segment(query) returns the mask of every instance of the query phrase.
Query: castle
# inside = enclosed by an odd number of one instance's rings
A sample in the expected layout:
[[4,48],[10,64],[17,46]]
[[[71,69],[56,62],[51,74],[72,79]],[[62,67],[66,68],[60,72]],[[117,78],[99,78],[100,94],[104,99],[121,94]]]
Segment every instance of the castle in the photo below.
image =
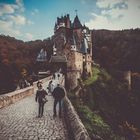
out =
[[66,15],[59,18],[58,16],[55,25],[54,30],[54,34],[52,37],[53,43],[54,41],[53,52],[54,53],[53,56],[51,58],[51,62],[55,62],[61,59],[61,63],[62,62],[66,63],[66,67],[67,75],[66,77],[69,82],[70,89],[74,89],[76,87],[78,78],[81,78],[82,74],[84,76],[88,76],[92,75],[91,64],[92,66],[92,36],[90,31],[85,25],[83,26],[80,21],[77,14],[76,15],[72,24],[69,14]]
[[53,67],[52,69],[55,70],[62,69],[62,70],[65,74],[67,84],[69,89],[74,89],[77,85],[78,83],[77,79],[82,77],[85,78],[91,75],[92,75],[91,64],[92,66],[92,37],[91,32],[85,25],[83,26],[80,21],[77,14],[76,15],[73,22],[71,22],[69,14],[67,14],[67,15],[59,17],[57,17],[57,20],[55,24],[54,31],[54,35],[52,36],[53,46],[53,55],[51,56],[50,63],[51,63]]

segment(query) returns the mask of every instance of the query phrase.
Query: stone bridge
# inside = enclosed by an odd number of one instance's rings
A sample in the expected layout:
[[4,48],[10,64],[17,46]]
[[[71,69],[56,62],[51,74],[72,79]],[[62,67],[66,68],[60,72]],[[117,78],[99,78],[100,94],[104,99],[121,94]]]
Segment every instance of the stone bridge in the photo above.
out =
[[[37,117],[38,109],[38,103],[35,102],[36,82],[35,82],[33,86],[6,94],[2,95],[0,95],[0,140],[90,140],[89,136],[84,126],[80,120],[72,105],[70,101],[66,96],[63,103],[63,113],[62,118],[57,117],[53,119],[53,98],[52,96],[48,96],[48,101],[45,105],[44,111],[44,115],[41,119]],[[43,87],[46,88],[48,83],[51,78],[52,77],[49,77],[42,80],[43,82]]]

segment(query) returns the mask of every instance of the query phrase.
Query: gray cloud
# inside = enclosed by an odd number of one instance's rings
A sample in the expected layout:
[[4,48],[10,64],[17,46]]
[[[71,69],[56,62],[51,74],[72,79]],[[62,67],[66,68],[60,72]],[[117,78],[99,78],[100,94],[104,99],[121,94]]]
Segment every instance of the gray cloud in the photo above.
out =
[[102,0],[97,0],[96,6],[97,5],[99,9],[100,7],[100,13],[96,14],[97,13],[91,13],[92,17],[93,16],[86,24],[89,28],[94,29],[92,28],[101,29],[109,29],[114,30],[125,29],[136,28],[140,28],[140,10],[139,5],[140,7],[140,1],[138,0]]

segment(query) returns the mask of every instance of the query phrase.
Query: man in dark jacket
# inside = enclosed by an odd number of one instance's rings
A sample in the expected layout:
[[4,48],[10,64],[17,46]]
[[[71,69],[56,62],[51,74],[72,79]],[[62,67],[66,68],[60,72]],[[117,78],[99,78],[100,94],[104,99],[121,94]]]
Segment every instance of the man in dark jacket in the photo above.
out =
[[62,109],[61,102],[62,100],[65,96],[65,89],[58,84],[56,88],[53,90],[52,94],[54,98],[54,105],[53,109],[54,115],[52,116],[56,117],[57,115],[56,110],[56,106],[58,102],[59,104],[59,117],[61,117],[61,107]]
[[36,93],[36,98],[35,96],[36,103],[38,100],[39,106],[38,117],[42,117],[43,115],[44,110],[44,106],[45,102],[43,100],[47,94],[47,92],[43,89],[41,83],[38,87],[38,89]]

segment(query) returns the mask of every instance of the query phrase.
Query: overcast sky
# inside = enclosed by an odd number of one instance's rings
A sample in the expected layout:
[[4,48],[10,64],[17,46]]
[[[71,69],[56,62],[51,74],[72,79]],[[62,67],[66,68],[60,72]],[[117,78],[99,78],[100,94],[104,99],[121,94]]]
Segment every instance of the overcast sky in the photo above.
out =
[[54,26],[57,17],[61,17],[62,15],[69,14],[72,22],[76,14],[74,14],[77,9],[79,18],[82,24],[84,24],[91,29],[105,29],[116,30],[121,29],[140,28],[140,0],[0,0],[0,34],[9,35],[22,40],[26,41],[40,39],[44,39],[50,37],[53,33]]

